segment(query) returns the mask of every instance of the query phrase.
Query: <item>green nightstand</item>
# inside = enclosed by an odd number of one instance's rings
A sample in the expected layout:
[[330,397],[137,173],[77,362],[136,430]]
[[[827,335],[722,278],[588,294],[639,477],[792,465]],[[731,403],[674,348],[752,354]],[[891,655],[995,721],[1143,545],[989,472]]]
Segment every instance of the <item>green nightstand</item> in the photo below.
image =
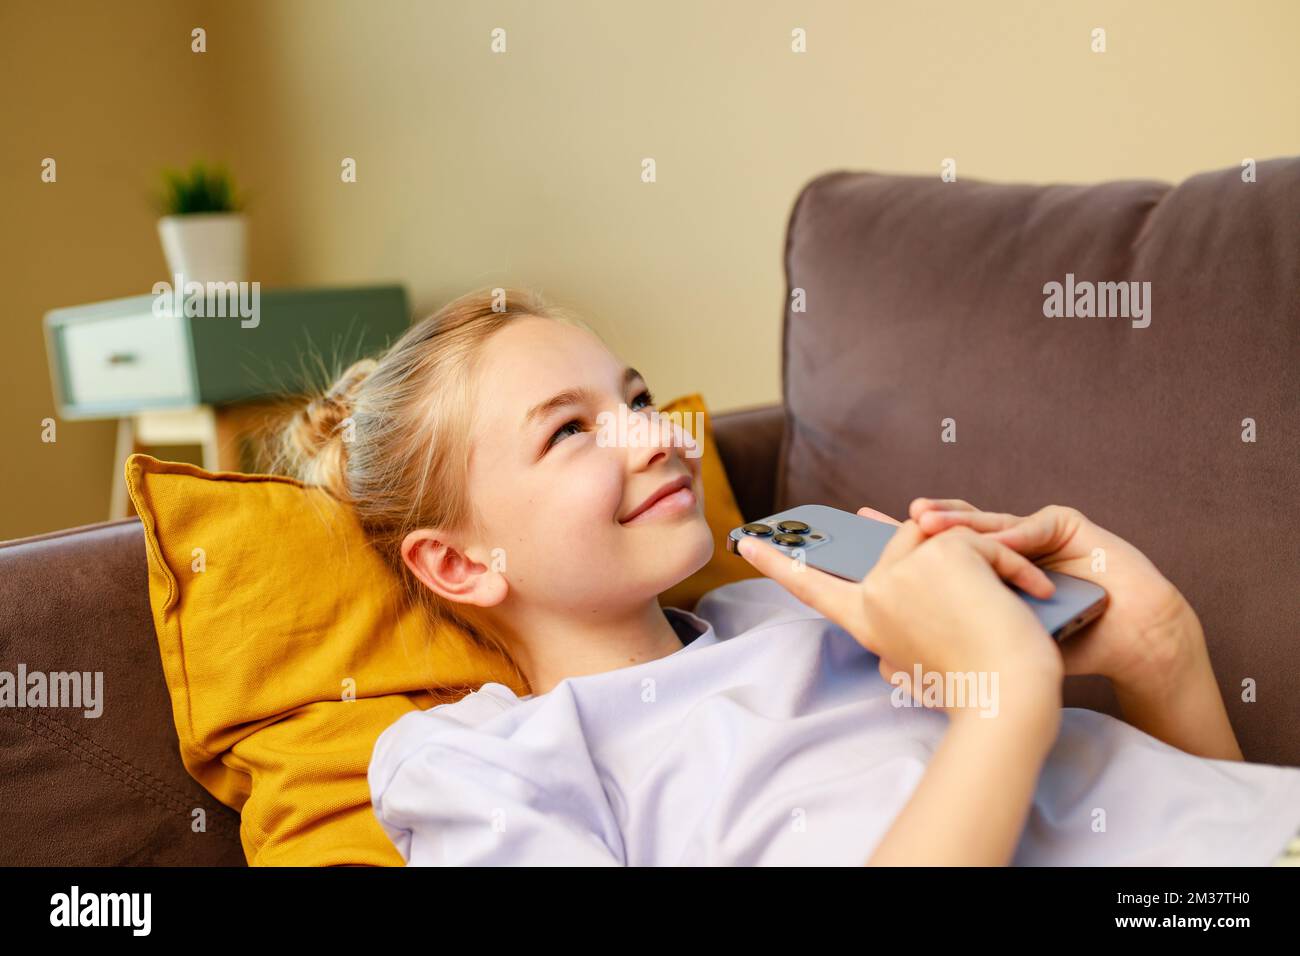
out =
[[303,393],[320,375],[319,361],[340,368],[383,349],[408,328],[410,316],[404,287],[388,286],[265,290],[258,295],[256,316],[243,318],[232,295],[228,310],[219,299],[172,301],[170,296],[144,295],[49,311],[44,317],[47,353],[59,417],[69,420],[118,418],[110,519],[129,513],[123,472],[125,458],[143,444],[198,444],[202,449],[202,467],[209,470],[244,470],[240,431],[268,400]]

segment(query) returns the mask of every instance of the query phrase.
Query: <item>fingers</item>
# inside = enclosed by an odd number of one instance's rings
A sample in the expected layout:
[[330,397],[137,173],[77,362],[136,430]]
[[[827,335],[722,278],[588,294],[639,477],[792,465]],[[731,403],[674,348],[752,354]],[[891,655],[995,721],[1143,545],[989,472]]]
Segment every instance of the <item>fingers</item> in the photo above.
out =
[[[745,537],[737,543],[737,552],[763,575],[776,581],[799,600],[841,626],[866,645],[868,628],[863,617],[862,582],[847,581],[795,560],[773,545],[752,537]],[[867,579],[915,550],[926,538],[912,521],[900,525],[886,545]]]
[[1036,597],[1043,599],[1050,598],[1055,590],[1055,585],[1042,569],[1033,564],[1029,559],[993,537],[985,537],[964,526],[958,525],[944,532],[949,535],[957,535],[987,561],[998,576]]
[[1004,544],[1020,553],[1031,557],[1055,553],[1070,541],[1083,518],[1075,509],[1052,505],[1044,508],[991,534],[991,538]]
[[882,551],[881,555],[873,569],[873,573],[878,569],[883,569],[895,563],[903,557],[914,550],[926,539],[926,535],[921,531],[914,521],[908,520],[900,525]]
[[985,512],[976,510],[928,510],[922,512],[917,522],[920,528],[930,536],[957,525],[962,525],[978,532],[990,532],[1002,530],[1023,519],[1018,516],[1002,513]]
[[902,524],[898,520],[877,510],[864,506],[857,511],[858,515],[886,523],[896,525]]
[[961,499],[931,499],[922,497],[914,499],[909,506],[909,517],[915,520],[919,520],[920,516],[930,510],[944,510],[975,511],[979,509]]
[[772,545],[747,536],[738,543],[737,551],[763,575],[776,581],[802,602],[842,626],[848,609],[853,607],[852,598],[856,591],[856,585],[795,560]]
[[900,670],[882,656],[879,658],[878,667],[878,671],[883,679],[888,683],[893,683],[893,675]]
[[986,535],[1031,558],[1057,553],[1071,540],[1085,519],[1076,509],[1054,505],[1043,508],[1029,516],[979,511],[960,499],[932,499],[918,498],[913,501],[909,509],[923,533],[932,536],[961,526]]

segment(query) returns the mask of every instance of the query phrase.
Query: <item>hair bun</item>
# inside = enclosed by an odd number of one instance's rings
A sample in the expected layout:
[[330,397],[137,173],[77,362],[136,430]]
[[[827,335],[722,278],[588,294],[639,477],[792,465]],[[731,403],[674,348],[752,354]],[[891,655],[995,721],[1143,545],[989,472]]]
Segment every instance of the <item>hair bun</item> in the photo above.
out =
[[347,456],[344,452],[344,442],[339,430],[354,410],[358,393],[378,364],[377,359],[362,359],[351,364],[328,389],[301,408],[284,433],[291,471],[309,483],[324,486],[340,497],[346,497],[346,480],[343,473]]
[[323,393],[309,401],[302,410],[296,429],[296,439],[302,451],[309,455],[315,455],[336,439],[339,428],[352,414],[359,390],[377,365],[377,360],[367,357],[354,363]]

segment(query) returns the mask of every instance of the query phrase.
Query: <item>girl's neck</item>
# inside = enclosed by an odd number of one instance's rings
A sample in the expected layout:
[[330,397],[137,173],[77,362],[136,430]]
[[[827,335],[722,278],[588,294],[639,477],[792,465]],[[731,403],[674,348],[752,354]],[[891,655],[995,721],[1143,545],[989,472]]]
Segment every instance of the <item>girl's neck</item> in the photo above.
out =
[[684,645],[656,599],[652,599],[644,604],[607,613],[568,611],[561,613],[554,609],[538,608],[516,615],[506,630],[512,657],[528,681],[533,696],[545,694],[565,678],[601,673],[662,658],[682,649]]

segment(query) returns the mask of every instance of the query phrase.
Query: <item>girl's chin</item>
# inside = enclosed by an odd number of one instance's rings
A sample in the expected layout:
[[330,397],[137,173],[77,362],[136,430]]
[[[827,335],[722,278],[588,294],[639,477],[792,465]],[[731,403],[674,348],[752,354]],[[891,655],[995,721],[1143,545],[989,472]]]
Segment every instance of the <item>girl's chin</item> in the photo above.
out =
[[681,538],[670,538],[666,543],[668,549],[666,553],[671,555],[675,564],[673,580],[667,585],[670,587],[700,570],[707,564],[712,557],[716,546],[712,533],[707,523],[701,515],[697,520],[682,523],[675,529]]

